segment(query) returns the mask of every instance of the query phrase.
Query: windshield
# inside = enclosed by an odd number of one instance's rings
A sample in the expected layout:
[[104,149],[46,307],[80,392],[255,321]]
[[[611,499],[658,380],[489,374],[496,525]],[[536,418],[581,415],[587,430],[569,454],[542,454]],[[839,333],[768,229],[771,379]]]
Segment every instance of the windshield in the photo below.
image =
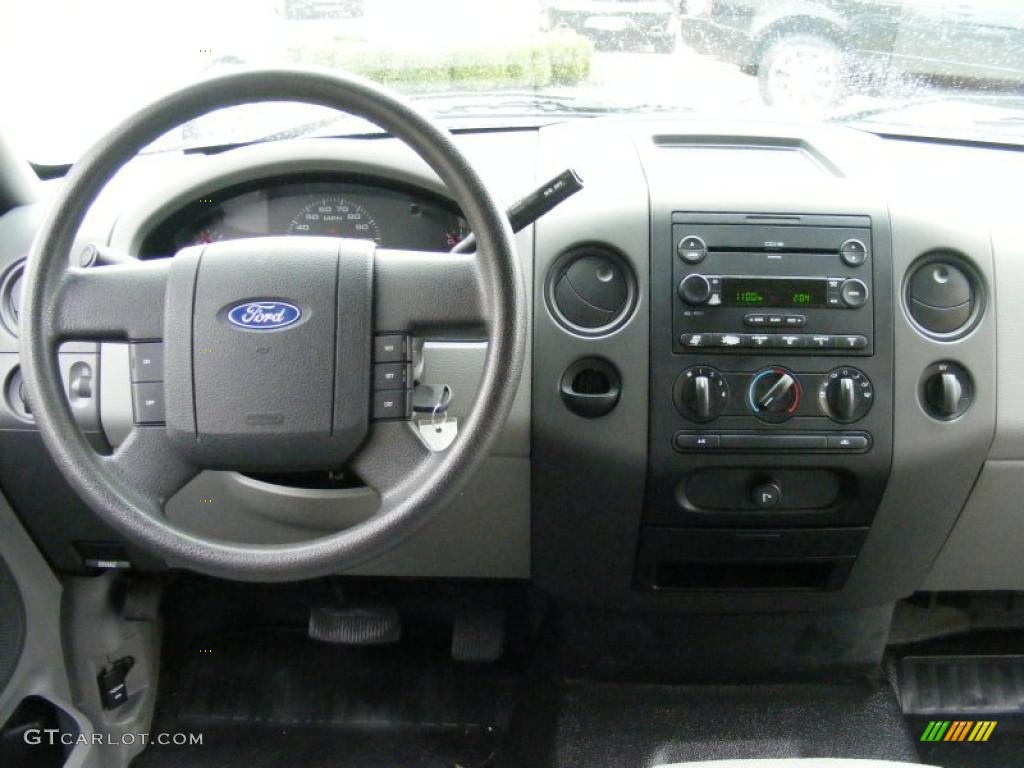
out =
[[[626,112],[795,121],[838,121],[882,132],[1018,143],[1024,138],[1024,3],[1019,0],[430,0],[160,0],[6,0],[0,6],[0,60],[6,74],[0,128],[36,163],[68,163],[129,113],[187,81],[244,66],[314,65],[357,73],[401,91],[451,127],[545,122]],[[350,134],[373,129],[322,110],[267,103],[215,114],[176,130],[152,147],[152,151],[227,144],[288,136]]]

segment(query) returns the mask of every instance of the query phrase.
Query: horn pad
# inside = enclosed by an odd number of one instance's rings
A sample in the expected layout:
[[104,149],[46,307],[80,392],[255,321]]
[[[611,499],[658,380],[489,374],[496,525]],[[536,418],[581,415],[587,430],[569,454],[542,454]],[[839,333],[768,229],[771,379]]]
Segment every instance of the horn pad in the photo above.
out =
[[177,444],[201,466],[228,469],[263,470],[330,468],[342,464],[364,440],[368,426],[372,339],[373,243],[330,238],[295,237],[237,240],[186,249],[175,256],[168,285],[165,324],[165,390],[168,431]]

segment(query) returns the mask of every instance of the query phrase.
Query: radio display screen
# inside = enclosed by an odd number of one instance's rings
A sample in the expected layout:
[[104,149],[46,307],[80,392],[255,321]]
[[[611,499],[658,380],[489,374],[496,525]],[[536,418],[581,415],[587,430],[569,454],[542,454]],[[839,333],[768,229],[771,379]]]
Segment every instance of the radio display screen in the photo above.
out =
[[723,306],[748,307],[800,308],[827,307],[827,281],[823,279],[807,279],[722,277],[721,299]]

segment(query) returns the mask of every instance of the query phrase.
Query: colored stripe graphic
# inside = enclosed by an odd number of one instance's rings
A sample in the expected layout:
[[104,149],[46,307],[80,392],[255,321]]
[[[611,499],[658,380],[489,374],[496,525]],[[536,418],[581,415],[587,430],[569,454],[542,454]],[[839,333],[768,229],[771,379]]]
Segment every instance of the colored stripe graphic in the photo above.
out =
[[987,741],[995,727],[997,721],[979,721],[971,733],[967,740],[982,742]]
[[943,740],[946,741],[962,741],[966,736],[970,727],[973,725],[973,721],[954,721],[951,726],[946,736]]
[[966,741],[979,742],[988,741],[998,721],[930,721],[921,736],[920,741],[925,742],[935,742],[939,741],[952,742],[962,742]]
[[930,721],[921,737],[920,741],[940,741],[950,725],[949,721]]

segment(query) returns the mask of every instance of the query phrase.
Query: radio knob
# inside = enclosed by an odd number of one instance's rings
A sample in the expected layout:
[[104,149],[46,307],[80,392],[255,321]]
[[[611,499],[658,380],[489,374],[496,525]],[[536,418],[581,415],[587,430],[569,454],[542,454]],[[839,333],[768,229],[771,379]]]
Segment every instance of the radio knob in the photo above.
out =
[[833,370],[826,375],[819,387],[818,394],[819,406],[823,414],[834,421],[841,423],[850,423],[862,419],[869,411],[873,402],[873,387],[866,374],[856,368],[842,367]]
[[729,388],[725,378],[717,369],[702,365],[689,368],[680,375],[675,383],[673,395],[676,406],[683,415],[692,421],[701,422],[711,421],[721,414],[728,402]]
[[771,367],[759,371],[750,382],[747,394],[749,408],[756,416],[764,421],[775,423],[786,421],[795,414],[801,399],[801,388],[794,374],[782,367]]
[[862,307],[867,302],[868,296],[868,290],[866,284],[858,278],[844,280],[840,288],[840,294],[842,299],[846,306],[854,309]]
[[706,276],[699,274],[690,274],[681,281],[678,288],[678,293],[681,299],[688,304],[693,305],[701,305],[706,303],[710,298],[712,294],[711,284]]

